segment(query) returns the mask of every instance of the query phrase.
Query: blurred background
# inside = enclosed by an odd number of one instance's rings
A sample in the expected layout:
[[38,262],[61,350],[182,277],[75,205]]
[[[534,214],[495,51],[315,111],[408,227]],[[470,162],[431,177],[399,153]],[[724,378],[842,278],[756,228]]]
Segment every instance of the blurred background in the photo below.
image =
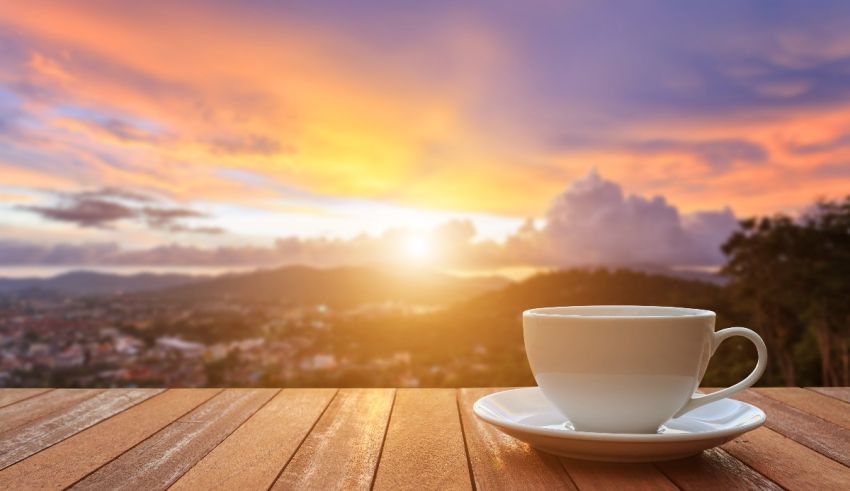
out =
[[[512,386],[533,384],[522,345],[521,312],[531,307],[592,304],[676,305],[716,310],[718,329],[740,324],[757,330],[769,345],[770,365],[761,385],[850,385],[850,30],[850,4],[843,2],[530,2],[238,2],[29,1],[0,3],[0,386]],[[704,386],[730,385],[751,370],[756,354],[745,340],[729,340],[712,360]]]

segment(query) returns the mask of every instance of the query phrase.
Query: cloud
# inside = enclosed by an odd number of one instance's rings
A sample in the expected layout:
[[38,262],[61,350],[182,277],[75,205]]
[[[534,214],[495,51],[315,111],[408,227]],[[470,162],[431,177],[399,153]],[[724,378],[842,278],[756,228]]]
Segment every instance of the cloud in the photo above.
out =
[[94,190],[81,191],[76,193],[64,194],[68,199],[117,199],[134,202],[145,203],[151,203],[156,201],[156,198],[140,193],[124,189],[113,187],[106,187]]
[[105,132],[115,138],[124,142],[143,142],[154,143],[164,141],[163,135],[157,133],[143,128],[128,121],[114,116],[98,121],[92,121],[82,120],[83,124],[87,125],[91,128]]
[[760,144],[740,139],[722,139],[699,141],[692,142],[688,141],[657,139],[659,140],[648,140],[625,145],[628,149],[638,154],[688,153],[717,170],[728,170],[731,165],[737,162],[748,164],[757,164],[765,162],[768,157],[767,151]]
[[120,247],[113,243],[59,244],[49,245],[20,241],[0,240],[0,264],[9,265],[86,265],[109,264],[109,259],[121,253]]
[[134,217],[135,213],[131,208],[115,202],[92,198],[74,198],[70,202],[53,206],[25,206],[20,208],[36,213],[44,218],[56,221],[69,222],[85,227],[106,228],[118,221]]
[[187,218],[195,218],[204,216],[202,213],[188,209],[172,208],[168,209],[160,208],[143,208],[141,212],[152,228],[161,228],[166,229],[179,220]]
[[32,212],[48,220],[70,223],[83,227],[107,229],[113,228],[122,221],[134,221],[143,223],[154,230],[169,232],[180,232],[210,234],[217,234],[225,232],[222,228],[209,226],[192,226],[185,224],[186,220],[207,218],[206,214],[189,208],[175,207],[167,204],[162,199],[118,188],[107,187],[101,189],[84,191],[73,193],[59,193],[57,203],[48,206],[40,205],[18,206],[19,209]]
[[734,230],[736,223],[731,210],[701,212],[683,217],[675,206],[669,204],[662,195],[649,198],[633,195],[626,196],[618,184],[604,179],[594,170],[583,178],[573,182],[569,188],[555,199],[546,214],[546,225],[537,233],[526,230],[525,247],[535,250],[551,264],[559,265],[582,264],[627,264],[644,263],[678,265],[691,265],[716,264],[721,260],[720,245]]
[[721,246],[738,226],[738,221],[731,209],[727,207],[722,210],[712,211],[701,211],[686,215],[682,219],[682,225],[689,241],[688,247],[690,251],[686,255],[691,261],[683,261],[684,265],[690,262],[707,265],[719,264],[725,259],[721,251]]
[[[797,208],[819,194],[840,194],[849,182],[812,173],[809,159],[783,148],[792,135],[825,139],[847,131],[850,97],[849,4],[845,2],[777,3],[766,17],[761,8],[744,3],[606,5],[540,2],[489,9],[443,1],[397,8],[370,2],[320,9],[310,3],[218,2],[201,9],[158,2],[117,3],[82,9],[74,2],[52,2],[48,10],[35,1],[0,3],[0,162],[77,186],[107,184],[156,188],[180,199],[262,208],[277,200],[275,187],[283,184],[310,194],[347,199],[375,199],[422,208],[523,216],[539,212],[562,178],[577,176],[588,158],[546,145],[552,134],[585,133],[599,142],[592,157],[607,175],[643,188],[663,178],[671,182],[663,193],[685,208],[734,202],[739,212],[762,213]],[[221,171],[227,168],[267,176],[252,192]],[[697,194],[688,186],[706,176],[715,180]],[[0,173],[0,185],[17,185],[9,173]],[[760,185],[756,193],[748,188],[755,179]]]
[[284,153],[290,154],[296,150],[293,147],[285,145],[276,139],[267,136],[255,134],[245,136],[229,135],[209,139],[208,144],[214,153],[219,152],[232,155],[258,155],[269,156]]
[[[541,220],[528,220],[503,242],[477,240],[475,226],[469,220],[452,220],[437,227],[428,234],[432,255],[430,265],[455,269],[474,269],[513,266],[634,265],[714,265],[724,260],[719,248],[737,225],[731,209],[704,211],[684,215],[664,198],[626,195],[617,183],[603,178],[595,171],[575,181],[562,193],[555,198]],[[212,248],[173,244],[146,249],[124,250],[116,244],[68,245],[47,246],[5,241],[0,243],[0,264],[35,264],[167,266],[272,266],[286,264],[302,264],[326,266],[349,264],[409,264],[411,259],[404,254],[404,245],[413,232],[396,227],[376,236],[361,235],[348,239],[283,237],[266,246],[223,246]],[[141,208],[138,212],[152,227],[182,231],[182,220],[203,216],[197,212],[183,209]]]
[[838,162],[834,163],[828,163],[820,166],[814,169],[813,173],[819,176],[838,180],[839,179],[850,177],[850,162]]
[[556,138],[554,144],[556,148],[572,152],[580,152],[589,150],[608,151],[617,151],[636,156],[655,156],[686,155],[719,172],[725,172],[731,170],[732,165],[738,163],[754,165],[765,163],[769,158],[769,153],[764,146],[756,142],[738,138],[690,139],[657,138],[653,139],[618,139],[610,138],[565,136]]
[[836,136],[828,140],[804,144],[793,144],[789,145],[789,151],[796,154],[807,155],[817,154],[850,148],[850,133],[844,133]]

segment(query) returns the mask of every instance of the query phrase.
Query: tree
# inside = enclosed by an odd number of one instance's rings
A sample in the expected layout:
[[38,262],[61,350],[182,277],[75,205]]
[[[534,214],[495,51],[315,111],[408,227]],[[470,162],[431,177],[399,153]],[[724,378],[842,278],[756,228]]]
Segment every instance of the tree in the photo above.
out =
[[809,295],[803,314],[814,330],[821,358],[821,375],[823,385],[850,385],[850,196],[842,202],[821,201],[816,206],[816,211],[805,218],[805,226],[810,240],[806,245],[809,268],[803,273],[807,276],[801,281],[801,285]]
[[721,273],[733,277],[729,288],[730,292],[749,307],[754,328],[762,335],[770,351],[771,369],[767,377],[776,379],[776,367],[784,384],[796,385],[796,373],[792,347],[799,341],[803,329],[796,311],[799,307],[799,296],[792,286],[801,268],[794,250],[800,243],[800,229],[788,216],[743,220],[739,228],[722,247],[729,258]]
[[753,325],[764,337],[771,354],[770,378],[775,378],[777,369],[783,383],[796,386],[798,367],[794,352],[808,333],[815,335],[821,364],[821,385],[850,384],[850,263],[850,196],[842,202],[820,201],[813,211],[796,220],[784,215],[743,220],[739,228],[722,247],[729,259],[721,272],[732,279],[728,289],[736,300],[743,302],[751,314]]

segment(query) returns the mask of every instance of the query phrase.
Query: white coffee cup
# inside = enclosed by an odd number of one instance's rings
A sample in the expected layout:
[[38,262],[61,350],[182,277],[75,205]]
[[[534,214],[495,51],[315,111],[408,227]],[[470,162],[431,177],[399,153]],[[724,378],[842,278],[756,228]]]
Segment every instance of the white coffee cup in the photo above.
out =
[[[707,310],[671,307],[602,305],[542,308],[528,310],[523,313],[524,342],[531,369],[543,394],[556,406],[578,431],[617,433],[655,433],[664,422],[703,405],[727,397],[752,385],[764,372],[767,360],[767,349],[762,339],[751,329],[733,327],[714,332],[715,313]],[[756,344],[759,358],[755,368],[743,381],[708,395],[695,394],[711,358],[721,341],[733,336],[743,336]]]

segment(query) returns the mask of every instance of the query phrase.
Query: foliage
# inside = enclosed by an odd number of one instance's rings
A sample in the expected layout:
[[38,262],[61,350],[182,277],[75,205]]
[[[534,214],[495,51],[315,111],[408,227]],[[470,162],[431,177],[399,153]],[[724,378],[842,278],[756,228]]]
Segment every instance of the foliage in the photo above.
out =
[[[727,288],[730,296],[749,313],[751,324],[763,335],[771,354],[768,382],[792,385],[850,385],[850,267],[850,196],[843,201],[820,201],[811,212],[796,220],[784,215],[745,220],[740,223],[740,227],[722,247],[729,259],[721,272],[732,280]],[[813,379],[810,368],[812,360],[819,360],[820,368],[817,378]]]

